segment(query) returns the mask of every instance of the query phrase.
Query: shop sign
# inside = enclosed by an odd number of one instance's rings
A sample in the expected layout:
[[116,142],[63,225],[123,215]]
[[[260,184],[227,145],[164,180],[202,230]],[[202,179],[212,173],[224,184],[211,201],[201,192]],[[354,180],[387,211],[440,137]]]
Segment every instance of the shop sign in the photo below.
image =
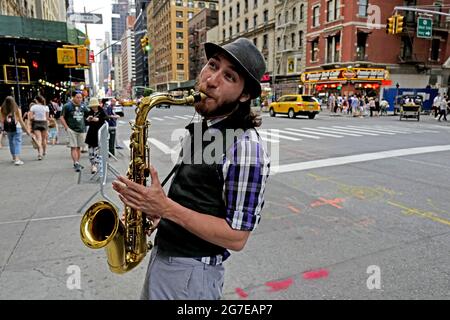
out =
[[380,81],[385,80],[389,78],[389,73],[386,69],[364,68],[342,68],[338,69],[310,72],[306,72],[301,75],[301,81],[304,83],[329,82],[342,81],[344,82],[349,81]]

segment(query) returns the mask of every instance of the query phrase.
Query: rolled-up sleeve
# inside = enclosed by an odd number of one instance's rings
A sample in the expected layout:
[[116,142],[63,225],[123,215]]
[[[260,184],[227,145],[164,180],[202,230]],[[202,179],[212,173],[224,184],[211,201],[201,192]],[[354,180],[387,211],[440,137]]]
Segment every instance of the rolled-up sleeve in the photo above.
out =
[[223,195],[226,207],[226,220],[231,227],[236,230],[251,231],[255,229],[259,223],[261,218],[261,211],[264,205],[264,192],[270,169],[270,161],[260,138],[255,130],[248,130],[241,138],[236,141],[231,149],[226,154],[224,161],[223,168],[224,186]]

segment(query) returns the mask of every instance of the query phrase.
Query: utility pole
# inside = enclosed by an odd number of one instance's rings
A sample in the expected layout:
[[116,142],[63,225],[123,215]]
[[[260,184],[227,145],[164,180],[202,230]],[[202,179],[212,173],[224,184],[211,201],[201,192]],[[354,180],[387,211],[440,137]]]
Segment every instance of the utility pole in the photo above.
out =
[[[89,77],[89,82],[90,86],[89,95],[91,97],[95,95],[94,92],[93,74],[92,71],[92,64],[90,64],[89,67],[88,71]],[[85,32],[86,38],[84,42],[88,52],[90,52],[90,42],[88,34],[87,23],[85,23]],[[86,13],[86,7],[84,7],[84,13]]]

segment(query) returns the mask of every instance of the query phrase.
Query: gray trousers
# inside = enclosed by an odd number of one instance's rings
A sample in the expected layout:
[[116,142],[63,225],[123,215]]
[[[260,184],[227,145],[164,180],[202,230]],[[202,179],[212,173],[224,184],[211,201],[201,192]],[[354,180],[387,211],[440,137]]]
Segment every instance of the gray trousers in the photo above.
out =
[[171,257],[159,251],[156,246],[152,250],[144,284],[141,295],[141,299],[152,300],[217,300],[221,298],[224,279],[224,269],[223,265],[214,266],[205,264],[192,258]]

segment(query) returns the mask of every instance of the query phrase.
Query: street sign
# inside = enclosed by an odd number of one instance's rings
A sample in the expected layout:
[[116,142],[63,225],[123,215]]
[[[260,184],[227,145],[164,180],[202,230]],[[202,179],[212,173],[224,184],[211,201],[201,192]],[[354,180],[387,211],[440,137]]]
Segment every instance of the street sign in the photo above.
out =
[[417,37],[420,38],[431,39],[432,37],[432,32],[433,20],[429,18],[418,17],[417,30]]
[[94,24],[102,24],[102,15],[100,14],[86,13],[74,13],[70,15],[69,16],[68,20],[74,23]]

